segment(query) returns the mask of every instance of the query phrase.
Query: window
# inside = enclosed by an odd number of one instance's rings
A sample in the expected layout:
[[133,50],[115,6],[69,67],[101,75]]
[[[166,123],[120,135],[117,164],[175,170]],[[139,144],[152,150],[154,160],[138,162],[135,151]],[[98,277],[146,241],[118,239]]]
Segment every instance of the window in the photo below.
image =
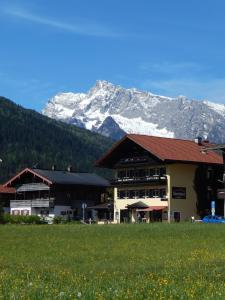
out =
[[167,168],[163,167],[161,168],[160,169],[160,176],[165,176],[166,174],[166,169]]
[[160,175],[160,170],[161,169],[157,168],[155,170],[155,175],[159,175],[158,176]]
[[145,177],[146,174],[145,169],[140,169],[139,172],[139,177]]
[[208,168],[207,173],[207,179],[211,180],[213,177],[213,172],[212,168]]
[[127,170],[127,177],[131,178],[134,177],[134,170]]
[[153,191],[153,197],[156,198],[160,197],[160,191],[161,190],[155,189]]
[[126,177],[126,171],[124,170],[120,170],[122,171],[118,171],[118,178],[122,178]]
[[160,190],[158,189],[150,189],[146,190],[146,197],[149,198],[157,198],[161,197]]
[[146,197],[148,198],[152,198],[153,196],[153,190],[152,189],[148,189],[147,191],[146,189]]
[[136,177],[136,178],[140,176],[140,170],[139,169],[135,169],[134,172],[134,177]]
[[155,169],[151,168],[149,171],[150,176],[154,176],[155,174]]
[[145,190],[141,190],[137,191],[138,193],[138,198],[145,198]]
[[159,176],[160,174],[160,169],[158,168],[151,168],[149,171],[150,176]]
[[127,198],[132,199],[134,199],[136,197],[136,193],[135,190],[131,190],[127,191]]
[[180,222],[180,216],[181,218],[180,213],[181,212],[174,212],[174,221],[176,222]]
[[166,189],[160,189],[160,198],[166,198]]
[[117,195],[118,199],[124,199],[126,196],[126,192],[124,191],[118,190]]
[[29,210],[21,210],[21,215],[27,216],[28,214],[29,216]]

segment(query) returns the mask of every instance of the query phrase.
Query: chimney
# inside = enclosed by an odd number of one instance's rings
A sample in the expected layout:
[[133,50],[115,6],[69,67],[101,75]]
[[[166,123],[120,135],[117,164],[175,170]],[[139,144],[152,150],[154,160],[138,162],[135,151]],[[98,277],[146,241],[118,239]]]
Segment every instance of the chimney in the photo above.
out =
[[195,138],[194,141],[196,144],[201,145],[202,145],[202,137],[199,136]]
[[69,172],[73,172],[73,169],[71,165],[70,164],[67,168],[68,173]]
[[56,171],[56,165],[54,165],[56,164],[52,165],[52,171]]

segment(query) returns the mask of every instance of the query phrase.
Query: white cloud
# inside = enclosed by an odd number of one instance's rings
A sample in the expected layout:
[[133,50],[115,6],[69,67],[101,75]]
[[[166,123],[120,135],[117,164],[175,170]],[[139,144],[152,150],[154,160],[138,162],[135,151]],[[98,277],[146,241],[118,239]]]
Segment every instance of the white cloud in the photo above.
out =
[[103,25],[92,22],[88,20],[83,20],[79,19],[76,23],[67,23],[62,21],[56,20],[43,16],[41,16],[21,7],[9,6],[1,8],[3,13],[18,19],[22,19],[31,22],[39,24],[44,25],[57,29],[73,33],[74,34],[89,36],[100,37],[113,38],[117,38],[123,36],[118,33]]

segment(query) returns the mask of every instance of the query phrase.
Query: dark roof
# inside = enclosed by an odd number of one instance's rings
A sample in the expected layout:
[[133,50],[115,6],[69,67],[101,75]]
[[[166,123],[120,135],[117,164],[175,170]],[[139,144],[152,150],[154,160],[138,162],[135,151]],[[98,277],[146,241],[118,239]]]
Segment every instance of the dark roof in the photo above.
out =
[[118,142],[98,161],[96,165],[102,167],[108,167],[108,160],[112,154],[118,149],[121,144],[128,140],[132,141],[162,161],[166,162],[172,161],[190,163],[220,164],[223,164],[223,157],[214,151],[205,151],[205,149],[214,146],[214,145],[207,143],[203,141],[201,144],[195,143],[195,141],[160,137],[143,135],[133,134],[128,134],[122,139]]
[[111,185],[110,184],[109,181],[93,173],[75,173],[66,171],[48,170],[36,169],[32,169],[33,172],[47,179],[53,183],[62,184],[73,184],[77,185],[98,186],[107,187]]

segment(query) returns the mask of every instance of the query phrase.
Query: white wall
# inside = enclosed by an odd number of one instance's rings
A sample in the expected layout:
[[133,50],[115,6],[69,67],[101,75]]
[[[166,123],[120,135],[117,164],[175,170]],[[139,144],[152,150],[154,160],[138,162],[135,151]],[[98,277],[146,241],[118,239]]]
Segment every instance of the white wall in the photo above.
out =
[[25,206],[23,207],[19,206],[21,207],[16,207],[10,208],[10,214],[13,214],[13,211],[20,211],[20,215],[21,213],[21,211],[24,210],[28,210],[29,211],[29,215],[31,215],[31,207],[27,207]]
[[[69,216],[67,215],[61,215],[61,211],[62,212],[72,211],[71,206],[66,206],[56,205],[54,208],[53,213],[48,215],[53,217],[56,216],[63,216],[61,217],[65,216]],[[70,216],[72,217],[72,213]]]

